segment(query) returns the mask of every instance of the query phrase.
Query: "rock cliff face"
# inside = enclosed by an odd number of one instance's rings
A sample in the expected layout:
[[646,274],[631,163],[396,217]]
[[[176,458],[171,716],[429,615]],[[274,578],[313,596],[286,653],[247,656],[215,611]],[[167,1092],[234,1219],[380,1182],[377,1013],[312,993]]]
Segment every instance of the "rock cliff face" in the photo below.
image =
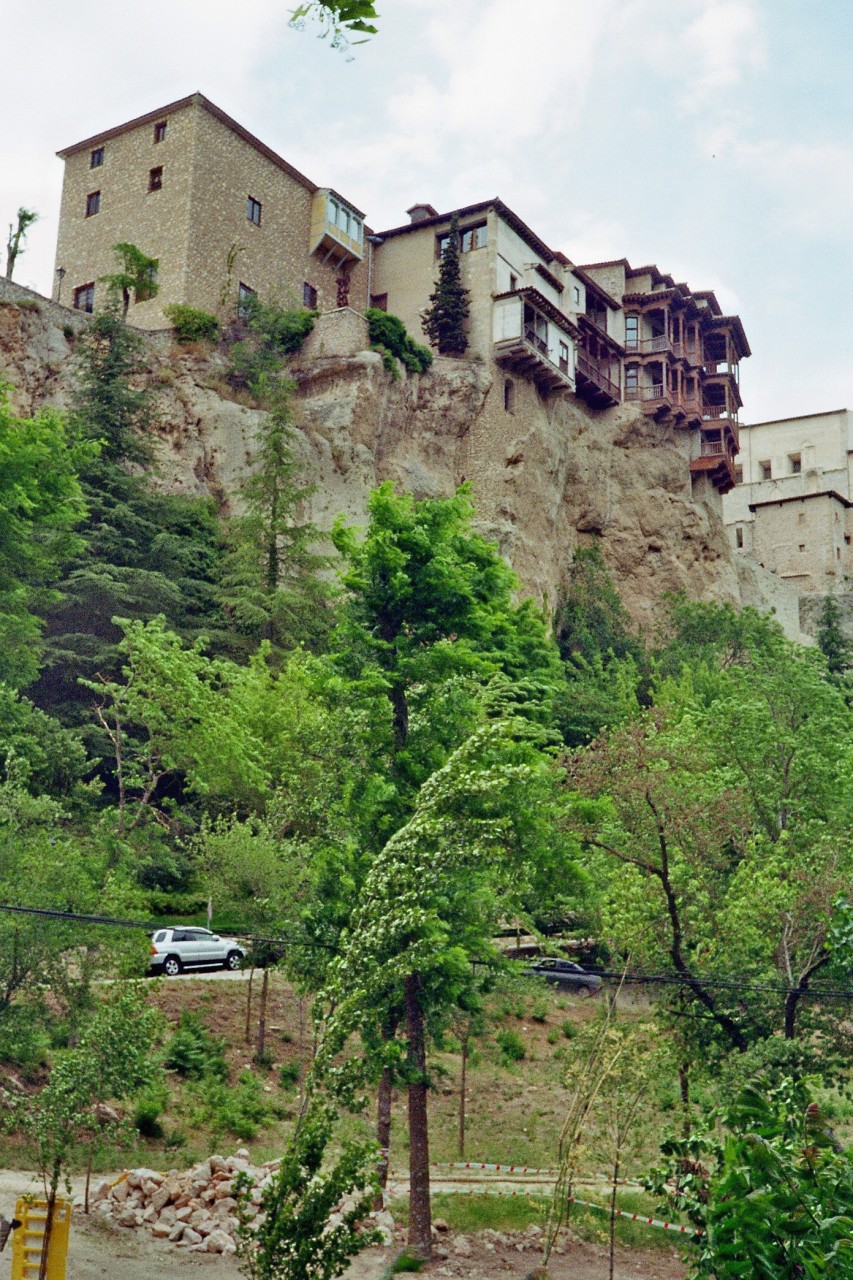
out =
[[[652,422],[630,406],[595,413],[568,396],[541,399],[533,386],[522,384],[516,413],[505,412],[502,379],[485,362],[437,359],[428,374],[391,379],[378,354],[358,347],[359,317],[349,323],[347,340],[327,341],[332,328],[319,326],[295,363],[298,452],[316,489],[307,514],[323,529],[341,512],[354,524],[363,521],[367,493],[386,478],[419,497],[447,495],[466,478],[472,483],[481,531],[498,542],[529,593],[553,606],[561,599],[575,546],[586,538],[597,537],[628,609],[640,625],[652,626],[664,593],[682,590],[692,597],[774,608],[790,635],[798,634],[796,600],[780,581],[732,553],[723,525],[719,495],[703,480],[691,485],[689,436]],[[221,358],[174,349],[165,334],[150,338],[149,381],[155,392],[150,430],[159,456],[156,483],[172,491],[212,495],[225,511],[232,504],[239,479],[251,465],[253,435],[261,414],[227,397]],[[18,412],[29,413],[45,403],[66,404],[73,375],[73,346],[84,317],[21,291],[7,292],[0,308],[0,377],[13,384],[12,402]]]

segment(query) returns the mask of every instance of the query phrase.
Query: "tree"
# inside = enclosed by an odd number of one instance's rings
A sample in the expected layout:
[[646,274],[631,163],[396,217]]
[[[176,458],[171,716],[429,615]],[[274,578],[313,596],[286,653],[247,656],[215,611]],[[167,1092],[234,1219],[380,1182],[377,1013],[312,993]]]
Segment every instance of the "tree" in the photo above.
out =
[[132,294],[134,303],[148,301],[156,297],[159,290],[157,275],[159,260],[146,255],[134,244],[123,242],[113,245],[113,250],[120,264],[120,270],[102,277],[103,282],[107,284],[110,290],[122,296],[122,323],[126,322]]
[[9,408],[5,385],[0,382],[0,679],[17,688],[33,680],[39,667],[43,611],[58,597],[55,588],[65,568],[82,545],[77,529],[86,513],[78,472],[97,458],[98,444],[79,440],[56,409],[44,409],[31,419],[14,418]]
[[[555,801],[553,763],[542,753],[543,731],[518,716],[486,720],[421,787],[412,816],[391,837],[368,871],[360,901],[342,943],[342,955],[332,961],[324,998],[327,1014],[317,1068],[350,1101],[359,1082],[376,1074],[377,1067],[396,1066],[407,1086],[410,1157],[410,1244],[425,1258],[432,1252],[430,1231],[427,1042],[430,1027],[443,1026],[454,1006],[468,1007],[477,996],[472,962],[491,956],[490,940],[498,913],[520,903],[541,849],[553,843]],[[353,1034],[361,1035],[367,1056],[340,1065],[339,1055]],[[403,1044],[382,1034],[389,1012],[399,1010],[406,1029]],[[571,876],[571,861],[564,857],[563,872]]]
[[259,1208],[262,1216],[257,1223],[252,1223],[248,1210],[252,1186],[242,1174],[236,1178],[239,1253],[249,1280],[333,1280],[345,1271],[349,1260],[368,1245],[379,1242],[379,1233],[362,1225],[370,1209],[370,1192],[373,1179],[368,1167],[374,1154],[371,1144],[346,1142],[330,1168],[322,1167],[333,1128],[331,1106],[319,1096],[314,1096],[306,1114],[299,1122],[281,1162],[263,1190]]
[[24,246],[28,229],[38,220],[39,214],[35,211],[20,207],[17,212],[17,219],[16,224],[10,224],[7,242],[6,278],[11,281],[17,259],[24,250]]
[[291,450],[294,437],[292,404],[293,382],[278,382],[271,410],[258,426],[253,470],[240,486],[246,513],[230,518],[226,527],[227,548],[222,560],[220,598],[232,628],[244,647],[254,651],[260,640],[268,640],[277,654],[304,641],[318,645],[327,635],[334,621],[329,601],[333,590],[325,575],[331,559],[314,549],[321,536],[313,524],[298,520],[301,505],[311,496],[315,487],[300,483],[300,467]]
[[34,1147],[39,1169],[46,1185],[48,1203],[39,1279],[45,1279],[52,1222],[60,1181],[82,1138],[93,1129],[93,1109],[98,1103],[127,1098],[150,1083],[155,1070],[150,1055],[158,1019],[156,1012],[146,1007],[143,994],[131,987],[123,990],[95,1012],[81,1034],[78,1046],[59,1055],[43,1090],[14,1107],[11,1124],[21,1128]]
[[841,625],[841,610],[835,597],[828,595],[824,597],[818,621],[817,643],[826,660],[828,672],[834,677],[842,677],[853,663],[853,646],[844,634]]
[[449,233],[440,262],[438,279],[435,290],[430,296],[430,306],[424,311],[423,328],[431,344],[436,347],[441,355],[463,356],[468,346],[465,324],[469,311],[469,293],[462,281],[461,271],[458,218],[454,212]]

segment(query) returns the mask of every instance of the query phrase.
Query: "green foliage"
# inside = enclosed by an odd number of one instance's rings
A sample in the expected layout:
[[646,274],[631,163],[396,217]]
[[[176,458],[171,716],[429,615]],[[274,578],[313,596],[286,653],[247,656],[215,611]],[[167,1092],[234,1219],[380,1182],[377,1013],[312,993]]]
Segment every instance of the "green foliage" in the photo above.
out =
[[111,293],[122,298],[122,322],[126,321],[132,296],[135,304],[153,299],[159,291],[157,276],[159,260],[144,254],[136,245],[126,242],[121,242],[112,247],[119,264],[119,270],[101,278],[108,286]]
[[202,1127],[210,1130],[212,1135],[218,1136],[227,1133],[245,1141],[253,1139],[263,1125],[269,1123],[272,1115],[271,1105],[266,1099],[261,1081],[250,1069],[241,1072],[235,1085],[231,1086],[225,1079],[209,1074],[200,1077],[191,1088],[191,1117],[194,1127]]
[[784,1079],[775,1085],[760,1077],[736,1096],[723,1113],[724,1137],[721,1143],[711,1130],[690,1139],[668,1141],[662,1148],[667,1159],[650,1181],[658,1194],[664,1194],[706,1234],[699,1239],[699,1258],[692,1277],[712,1276],[720,1280],[793,1280],[848,1276],[853,1262],[853,1157],[838,1148],[807,1083]]
[[297,438],[293,425],[292,383],[278,382],[271,410],[258,426],[253,469],[241,486],[245,513],[230,518],[225,529],[226,549],[223,557],[219,597],[227,617],[234,649],[253,652],[262,639],[269,642],[275,655],[302,642],[317,648],[327,637],[334,620],[330,606],[333,589],[324,576],[331,559],[315,550],[321,536],[313,524],[299,519],[300,510],[315,488],[300,482],[301,468],[292,451]]
[[429,305],[424,312],[423,327],[432,345],[438,349],[439,354],[447,356],[463,356],[468,346],[468,341],[465,326],[470,307],[468,290],[462,282],[458,224],[458,216],[454,213],[451,222],[449,237],[439,265],[439,274],[435,290],[430,296]]
[[17,259],[23,251],[27,233],[29,229],[39,218],[39,213],[21,206],[17,212],[16,222],[9,225],[9,232],[7,241],[6,278],[11,280]]
[[[379,17],[373,0],[308,0],[296,8],[291,15],[291,24],[301,30],[307,19],[318,21],[321,26],[321,38],[329,38],[333,47],[347,49],[351,43],[356,44],[364,43],[365,39],[377,31],[374,21]],[[351,35],[363,35],[364,39],[351,40]]]
[[842,676],[853,664],[853,646],[844,634],[841,625],[841,611],[837,601],[832,595],[826,595],[823,600],[818,622],[817,640],[818,645],[826,660],[828,673],[835,677]]
[[173,325],[178,342],[187,343],[202,341],[215,342],[219,335],[220,327],[219,322],[215,316],[200,309],[183,304],[171,303],[164,308],[164,314]]
[[[383,352],[383,360],[386,355],[400,360],[409,373],[425,373],[433,361],[433,355],[428,349],[416,343],[408,334],[404,323],[397,317],[377,308],[368,308],[365,313],[369,323],[369,337],[372,345]],[[392,363],[390,371],[395,372],[395,367]]]
[[57,598],[55,588],[66,565],[79,550],[82,541],[74,529],[81,524],[85,511],[84,499],[77,472],[97,455],[97,446],[78,440],[57,411],[46,408],[30,420],[13,417],[7,401],[5,384],[0,383],[0,680],[19,688],[35,678],[39,665],[43,611]]
[[0,779],[8,782],[12,777],[34,795],[46,793],[56,797],[69,796],[77,787],[88,768],[86,753],[77,735],[63,728],[60,723],[4,684],[0,684]]
[[500,1049],[505,1063],[518,1062],[526,1057],[526,1046],[522,1037],[517,1031],[510,1029],[503,1029],[497,1033],[495,1039]]
[[164,1066],[187,1078],[199,1079],[206,1078],[225,1079],[227,1072],[224,1054],[225,1043],[223,1039],[213,1037],[198,1014],[186,1010],[181,1013],[178,1025],[165,1048]]
[[153,1140],[160,1139],[165,1135],[160,1119],[168,1100],[168,1096],[164,1090],[160,1088],[153,1087],[143,1093],[136,1099],[133,1111],[133,1126],[142,1137]]
[[317,313],[309,310],[284,307],[277,303],[262,303],[254,294],[242,304],[241,320],[249,334],[231,346],[229,380],[236,388],[246,388],[260,401],[264,401],[275,388],[286,359],[297,352],[314,325]]
[[279,1070],[279,1080],[280,1086],[284,1089],[288,1089],[294,1086],[299,1082],[301,1071],[299,1062],[281,1063]]
[[[379,1238],[377,1233],[364,1226],[375,1184],[375,1150],[370,1144],[346,1142],[332,1165],[324,1165],[333,1128],[330,1107],[315,1096],[304,1119],[298,1126],[280,1164],[262,1193],[260,1221],[251,1223],[247,1210],[251,1187],[239,1174],[234,1186],[238,1195],[239,1249],[244,1269],[250,1280],[332,1280],[344,1272],[350,1259]],[[330,1214],[339,1210],[339,1220],[330,1226]],[[338,1209],[344,1200],[347,1207]]]

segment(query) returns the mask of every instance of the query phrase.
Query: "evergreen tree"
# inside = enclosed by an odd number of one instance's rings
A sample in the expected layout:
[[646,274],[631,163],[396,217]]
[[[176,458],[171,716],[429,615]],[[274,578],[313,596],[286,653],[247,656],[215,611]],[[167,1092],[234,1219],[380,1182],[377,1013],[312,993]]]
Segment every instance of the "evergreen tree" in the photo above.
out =
[[832,676],[841,676],[847,671],[853,661],[853,647],[844,634],[841,625],[841,611],[837,601],[833,596],[827,594],[824,598],[819,619],[817,638],[818,645],[826,659],[827,669]]
[[272,399],[272,409],[259,426],[254,470],[241,487],[246,513],[230,520],[226,533],[227,550],[223,560],[220,599],[230,624],[230,629],[237,648],[253,650],[261,640],[268,640],[275,650],[289,649],[302,642],[315,646],[326,636],[334,621],[330,606],[331,586],[321,575],[330,559],[314,550],[320,535],[312,523],[298,521],[298,510],[314,489],[299,482],[300,467],[290,447],[294,432],[292,404],[293,382],[279,381],[267,390]]
[[453,214],[450,230],[440,263],[438,280],[435,291],[430,296],[430,305],[424,314],[423,327],[432,345],[437,347],[440,355],[463,356],[468,346],[465,324],[469,311],[469,293],[462,281],[461,274],[458,216]]

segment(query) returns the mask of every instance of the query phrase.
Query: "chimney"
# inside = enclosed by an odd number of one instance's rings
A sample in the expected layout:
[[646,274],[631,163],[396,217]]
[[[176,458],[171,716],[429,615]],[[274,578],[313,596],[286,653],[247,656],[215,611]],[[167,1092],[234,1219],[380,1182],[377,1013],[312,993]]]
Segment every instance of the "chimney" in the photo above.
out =
[[438,211],[431,205],[427,203],[420,203],[412,206],[406,211],[410,218],[411,223],[415,224],[426,220],[430,218],[438,216]]

